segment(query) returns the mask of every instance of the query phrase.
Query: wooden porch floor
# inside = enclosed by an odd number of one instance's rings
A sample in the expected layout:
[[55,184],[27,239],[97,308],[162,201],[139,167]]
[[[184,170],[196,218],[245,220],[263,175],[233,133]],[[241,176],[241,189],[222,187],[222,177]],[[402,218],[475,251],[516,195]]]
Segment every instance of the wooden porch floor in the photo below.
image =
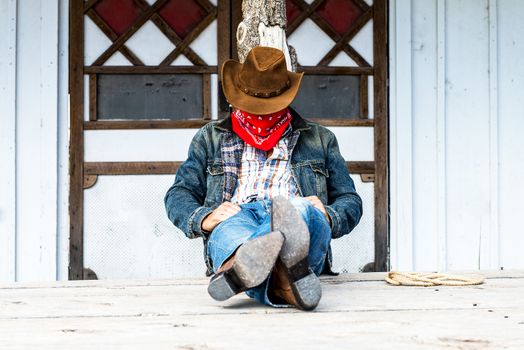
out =
[[487,279],[484,285],[467,287],[392,287],[383,282],[384,273],[354,274],[323,278],[323,298],[315,312],[306,313],[292,309],[275,309],[259,305],[242,294],[222,304],[214,301],[206,293],[207,280],[101,281],[88,281],[0,285],[0,349],[212,349],[315,349],[321,347],[325,349],[436,349],[445,348],[468,349],[499,349],[503,348],[524,349],[524,271],[482,272]]

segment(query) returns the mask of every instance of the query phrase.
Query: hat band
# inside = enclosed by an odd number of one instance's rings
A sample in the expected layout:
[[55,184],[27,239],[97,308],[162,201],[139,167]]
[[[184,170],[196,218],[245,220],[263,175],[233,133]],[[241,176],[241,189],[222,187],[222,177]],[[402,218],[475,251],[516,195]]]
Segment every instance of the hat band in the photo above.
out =
[[239,89],[246,94],[254,97],[258,97],[267,98],[277,96],[281,94],[285,91],[289,89],[291,85],[291,83],[289,79],[286,81],[285,85],[280,88],[276,90],[264,91],[251,89],[245,86],[242,86],[239,80],[241,79],[238,79],[236,84]]

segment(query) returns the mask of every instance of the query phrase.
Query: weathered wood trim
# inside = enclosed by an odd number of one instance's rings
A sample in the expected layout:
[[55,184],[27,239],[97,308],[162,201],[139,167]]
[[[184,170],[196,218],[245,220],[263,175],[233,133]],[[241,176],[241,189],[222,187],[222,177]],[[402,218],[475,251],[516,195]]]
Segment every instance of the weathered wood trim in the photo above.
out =
[[[148,175],[171,174],[175,174],[180,166],[184,162],[178,161],[174,161],[170,162],[84,162],[84,177],[96,175]],[[351,161],[346,163],[348,170],[353,174],[374,174],[375,170],[375,166],[374,162],[368,161]],[[94,179],[86,179],[87,183],[91,183]]]
[[90,74],[89,77],[89,121],[93,121],[92,122],[97,120],[97,87],[98,89],[97,75],[95,74]]
[[171,174],[175,174],[182,163],[181,161],[175,161],[171,162],[86,162],[84,165],[85,176],[98,175],[150,175]]
[[17,44],[17,0],[8,0],[5,5],[6,11],[0,13],[0,29],[6,40],[0,42],[0,59],[4,64],[0,65],[0,92],[0,110],[2,114],[0,121],[0,162],[2,169],[0,176],[0,211],[2,215],[0,222],[0,282],[14,282],[16,278],[16,237],[17,233],[16,222],[16,209],[17,205],[16,188],[16,102],[17,98],[16,94]]
[[215,10],[215,6],[207,0],[196,0],[206,11],[210,12],[214,10]]
[[88,268],[84,268],[83,279],[86,280],[98,280],[98,276],[97,275],[92,269]]
[[[213,9],[175,48],[160,64],[160,66],[168,66],[178,57],[180,53],[184,52],[189,46],[191,42],[199,36],[212,22],[216,18],[217,14],[217,10]],[[206,66],[207,64],[195,53],[191,57],[194,64],[201,66]]]
[[[340,50],[344,50],[359,66],[366,67],[370,67],[370,64],[355,50],[347,43],[366,25],[366,23],[373,18],[374,14],[374,7],[372,7],[356,20],[342,37],[338,38],[338,33],[335,33],[330,30],[327,33],[329,35],[334,39],[336,43],[334,47],[326,54],[319,64],[322,65],[328,65],[331,61],[340,51]],[[330,29],[330,27],[326,28]]]
[[293,2],[303,11],[292,23],[288,23],[288,27],[286,31],[287,38],[304,22],[305,18],[306,19],[312,15],[319,5],[320,6],[324,0],[316,0],[309,5],[303,0],[293,0]]
[[231,15],[230,22],[230,27],[229,36],[231,41],[230,50],[231,50],[230,54],[230,58],[239,61],[237,44],[236,35],[238,26],[243,19],[242,4],[243,0],[231,0],[230,15]]
[[[231,47],[235,43],[231,41],[231,0],[218,0],[217,15],[217,71],[220,70],[224,62],[232,57],[231,54]],[[228,115],[226,111],[221,110],[221,94],[223,96],[221,84],[221,74],[217,74],[217,94],[216,105],[218,118],[224,118]]]
[[367,127],[371,127],[375,125],[375,121],[372,119],[331,119],[315,118],[311,118],[310,120],[318,123],[324,126],[340,126]]
[[[94,10],[89,10],[87,13],[88,16],[109,39],[113,42],[118,39],[118,35],[106,24]],[[118,51],[123,54],[125,58],[129,60],[133,65],[138,65],[143,66],[144,64],[131,50],[124,45],[122,45]]]
[[84,189],[88,189],[94,186],[96,183],[98,179],[98,175],[94,175],[88,174],[89,175],[84,175],[83,180],[83,187]]
[[348,44],[349,45],[346,45],[342,46],[342,50],[352,58],[359,66],[364,67],[370,67],[371,65],[360,55],[358,51],[356,51],[353,47]]
[[70,47],[69,57],[70,114],[70,149],[69,156],[70,178],[69,207],[70,226],[69,273],[69,279],[76,280],[83,278],[83,165],[84,143],[83,133],[84,89],[83,63],[84,57],[84,29],[83,0],[70,0],[69,29],[70,37],[69,41]]
[[318,66],[297,66],[297,72],[303,72],[306,74],[315,74],[338,75],[374,75],[374,67],[340,67]]
[[83,8],[84,13],[87,13],[91,8],[97,4],[100,0],[89,0],[85,2],[84,9]]
[[374,174],[375,172],[375,162],[371,161],[347,161],[346,164],[351,174]]
[[129,28],[126,32],[119,36],[119,38],[113,42],[109,48],[97,58],[93,64],[95,66],[100,66],[104,64],[127,40],[141,28],[141,26],[147,22],[155,12],[159,10],[168,0],[158,0],[155,4],[141,14]]
[[213,66],[141,66],[85,66],[83,71],[87,74],[217,74],[217,67]]
[[374,182],[375,180],[375,175],[373,174],[360,174],[361,180],[362,182],[367,183]]
[[360,78],[360,113],[359,117],[362,119],[367,119],[369,116],[369,95],[368,97],[369,92],[369,88],[368,84],[369,78],[365,75],[361,75]]
[[[183,41],[169,25],[165,21],[157,12],[151,18],[151,20],[162,32],[167,37],[177,46],[182,45]],[[183,47],[179,50],[179,54],[182,53],[194,64],[199,65],[203,63],[203,61],[187,44],[183,44]],[[145,6],[150,7],[145,0],[139,0]]]
[[[219,72],[217,66],[145,66],[85,66],[83,71],[87,74],[218,74]],[[374,75],[374,67],[333,67],[311,66],[297,66],[297,72],[303,72],[307,74],[346,75]],[[224,54],[226,50],[219,50],[219,55]],[[218,61],[218,67],[221,67],[222,62]]]
[[129,129],[174,129],[195,128],[199,128],[210,122],[210,120],[198,119],[188,119],[186,120],[129,120],[130,121],[115,120],[88,122],[84,122],[84,130],[106,130]]
[[367,11],[368,10],[370,6],[363,0],[351,0],[359,7],[360,7],[363,12]]
[[375,126],[374,130],[375,182],[375,271],[387,271],[389,267],[389,190],[388,183],[389,179],[388,172],[388,137],[389,133],[388,126],[387,76],[387,60],[388,56],[387,29],[387,0],[375,0],[373,5],[374,15],[373,39],[375,74],[374,75],[374,102]]
[[[205,119],[188,119],[184,120],[131,120],[127,121],[121,120],[88,121],[84,122],[84,130],[106,130],[129,129],[174,129],[195,128],[199,128],[213,120]],[[375,123],[373,119],[328,119],[314,118],[309,120],[325,126],[343,126],[366,127],[372,127]]]
[[203,82],[202,80],[203,85],[202,90],[203,112],[203,119],[208,120],[212,119],[211,118],[211,78],[209,74],[204,74],[202,77]]

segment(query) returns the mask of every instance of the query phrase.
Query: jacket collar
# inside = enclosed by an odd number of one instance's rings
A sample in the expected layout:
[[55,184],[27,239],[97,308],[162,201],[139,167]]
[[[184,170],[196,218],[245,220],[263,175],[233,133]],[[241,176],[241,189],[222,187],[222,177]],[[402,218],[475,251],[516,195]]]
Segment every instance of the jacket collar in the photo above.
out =
[[[288,107],[293,117],[291,123],[293,131],[299,131],[308,130],[311,128],[308,124],[308,122],[299,115],[297,111],[295,111],[292,107]],[[223,131],[233,132],[232,129],[232,123],[230,114],[225,118],[216,123],[214,126],[216,128]]]

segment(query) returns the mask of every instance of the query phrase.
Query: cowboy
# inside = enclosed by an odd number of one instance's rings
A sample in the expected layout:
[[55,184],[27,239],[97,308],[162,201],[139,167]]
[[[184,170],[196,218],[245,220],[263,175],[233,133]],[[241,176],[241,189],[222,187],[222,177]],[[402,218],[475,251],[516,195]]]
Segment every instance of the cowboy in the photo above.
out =
[[280,50],[267,47],[255,47],[248,53],[244,64],[229,59],[222,66],[222,85],[225,96],[232,107],[231,115],[222,120],[209,123],[198,131],[191,142],[187,159],[178,170],[175,181],[166,194],[165,201],[168,218],[190,238],[202,237],[204,241],[204,253],[209,275],[214,274],[209,283],[208,292],[215,300],[225,300],[242,291],[262,303],[273,306],[291,305],[303,310],[312,310],[317,306],[321,297],[321,286],[318,276],[323,272],[331,272],[331,257],[330,240],[348,234],[359,222],[362,212],[362,205],[332,132],[317,124],[305,120],[289,106],[297,94],[303,74],[287,71],[284,55]]

